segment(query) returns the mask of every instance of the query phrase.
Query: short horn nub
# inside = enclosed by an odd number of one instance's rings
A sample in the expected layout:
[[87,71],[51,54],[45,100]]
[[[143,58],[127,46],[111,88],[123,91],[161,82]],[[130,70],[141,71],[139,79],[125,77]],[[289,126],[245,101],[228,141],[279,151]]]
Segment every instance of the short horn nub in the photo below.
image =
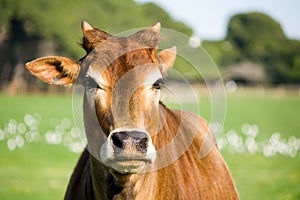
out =
[[82,21],[81,27],[84,32],[89,31],[94,29],[88,22],[84,21]]
[[152,31],[156,33],[159,33],[161,28],[161,26],[160,22],[158,22],[154,24],[151,28]]

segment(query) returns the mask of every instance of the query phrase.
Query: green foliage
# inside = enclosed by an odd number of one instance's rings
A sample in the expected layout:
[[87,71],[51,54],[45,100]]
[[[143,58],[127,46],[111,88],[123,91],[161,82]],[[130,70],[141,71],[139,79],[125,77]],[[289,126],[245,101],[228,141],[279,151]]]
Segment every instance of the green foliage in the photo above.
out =
[[[12,60],[10,66],[14,67],[22,55],[28,54],[23,58],[25,61],[38,56],[37,50],[38,40],[50,41],[55,47],[57,53],[76,59],[82,57],[84,53],[82,49],[77,46],[81,40],[82,34],[80,30],[80,21],[85,20],[89,22],[93,25],[113,34],[119,33],[125,30],[142,27],[149,26],[160,20],[163,27],[173,29],[189,36],[194,32],[186,25],[171,18],[169,14],[153,3],[138,4],[132,0],[88,0],[83,2],[79,0],[68,1],[54,0],[50,1],[46,0],[28,0],[24,1],[16,0],[0,0],[1,11],[0,14],[0,36],[3,32],[10,36],[10,29],[14,21],[21,23],[24,30],[16,31],[19,34],[10,39],[15,43],[7,45],[14,47],[7,51],[6,45],[3,48],[0,40],[0,48],[2,56],[8,60]],[[261,13],[253,13],[239,14],[231,18],[229,24],[226,38],[222,41],[204,41],[203,46],[208,52],[218,66],[225,67],[232,64],[249,61],[263,66],[269,79],[273,83],[300,83],[300,42],[286,38],[280,24],[275,21],[271,18]],[[193,71],[189,72],[189,68],[187,64],[179,58],[177,62],[176,67],[179,71],[188,74],[187,78],[202,80],[197,77],[197,73]],[[1,66],[8,62],[0,59]],[[4,76],[12,76],[13,70],[11,72]]]
[[12,19],[16,19],[25,22],[25,30],[28,35],[36,35],[54,42],[58,46],[59,50],[70,56],[78,58],[82,56],[83,52],[75,42],[80,42],[81,35],[80,26],[81,21],[85,20],[89,22],[93,25],[111,33],[116,33],[133,28],[137,28],[146,26],[150,26],[157,21],[161,22],[163,26],[177,30],[190,35],[193,31],[183,23],[174,21],[164,10],[154,4],[149,4],[139,5],[132,0],[124,0],[120,1],[114,0],[89,0],[85,1],[75,0],[69,0],[65,1],[57,0],[28,0],[24,1],[14,0],[0,0],[1,9],[0,16],[0,21],[1,27],[0,31],[4,29],[9,29],[10,23]]
[[278,23],[268,16],[261,13],[255,13],[239,14],[231,18],[228,27],[227,35],[225,39],[227,41],[232,45],[232,49],[224,54],[220,65],[229,65],[234,63],[238,63],[246,61],[249,61],[260,64],[265,67],[265,71],[269,75],[269,79],[274,83],[300,83],[300,69],[299,61],[297,61],[300,54],[300,46],[299,42],[289,40],[285,35],[279,23]]
[[285,37],[280,25],[272,19],[264,14],[258,13],[251,13],[247,14],[240,14],[233,17],[230,21],[228,26],[228,30],[226,39],[236,48],[240,50],[242,57],[236,59],[250,59],[259,62],[262,56],[268,55],[269,51],[273,51],[279,48],[277,46],[282,44],[286,41],[286,37]]
[[222,50],[222,46],[224,42],[222,41],[203,41],[202,45],[203,47],[209,54],[212,58],[214,62],[218,65],[220,64],[223,56],[224,51]]

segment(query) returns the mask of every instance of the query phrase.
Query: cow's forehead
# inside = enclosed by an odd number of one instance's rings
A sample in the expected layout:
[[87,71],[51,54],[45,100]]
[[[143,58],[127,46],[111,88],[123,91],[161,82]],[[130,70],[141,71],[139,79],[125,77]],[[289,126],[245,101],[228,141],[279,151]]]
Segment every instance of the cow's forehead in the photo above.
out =
[[161,78],[162,78],[162,75],[159,67],[158,64],[153,63],[149,63],[135,66],[136,67],[128,68],[121,66],[113,65],[106,68],[100,67],[97,64],[93,63],[89,66],[89,68],[86,75],[94,79],[99,85],[103,85],[107,87],[112,87],[112,88],[121,81],[123,85],[124,84],[142,85],[152,83]]
[[139,66],[147,65],[147,70],[142,71],[138,70],[134,70],[137,72],[140,71],[140,79],[148,75],[144,74],[154,70],[157,75],[159,70],[158,61],[156,55],[156,51],[158,44],[159,35],[152,31],[147,30],[143,30],[126,37],[120,37],[112,36],[103,41],[99,43],[95,47],[82,61],[83,68],[85,68],[86,74],[94,78],[97,82],[103,80],[111,82],[110,84],[117,81],[125,74],[129,71]]

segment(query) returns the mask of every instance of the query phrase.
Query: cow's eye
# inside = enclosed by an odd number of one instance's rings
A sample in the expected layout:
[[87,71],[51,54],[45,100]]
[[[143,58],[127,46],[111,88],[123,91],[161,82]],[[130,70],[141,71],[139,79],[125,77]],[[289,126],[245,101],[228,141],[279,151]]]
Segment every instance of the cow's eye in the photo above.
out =
[[97,89],[104,90],[106,89],[103,88],[99,85],[97,85]]
[[162,78],[160,79],[159,79],[153,84],[153,88],[157,89],[158,91],[161,87],[161,86],[164,82]]
[[88,76],[84,79],[83,85],[87,88],[89,89],[98,88],[99,87],[97,83],[96,83],[94,79]]
[[103,90],[105,89],[98,84],[96,82],[94,79],[88,76],[86,77],[85,78],[83,82],[84,87],[88,89],[96,89]]

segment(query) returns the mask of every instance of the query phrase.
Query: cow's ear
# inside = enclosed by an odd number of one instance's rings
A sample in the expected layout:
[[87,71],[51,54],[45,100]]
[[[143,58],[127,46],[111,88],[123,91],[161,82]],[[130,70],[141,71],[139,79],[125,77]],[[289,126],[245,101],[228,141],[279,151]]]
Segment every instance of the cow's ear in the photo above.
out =
[[158,56],[166,68],[168,68],[172,67],[174,63],[176,58],[176,54],[177,50],[175,46],[169,49],[165,49],[159,52],[158,55]]
[[30,62],[26,63],[26,67],[31,73],[39,78],[45,82],[56,85],[70,85],[74,83],[79,73],[80,68],[78,63],[70,59],[65,57],[55,56],[52,56],[48,57],[44,57],[34,60]]

